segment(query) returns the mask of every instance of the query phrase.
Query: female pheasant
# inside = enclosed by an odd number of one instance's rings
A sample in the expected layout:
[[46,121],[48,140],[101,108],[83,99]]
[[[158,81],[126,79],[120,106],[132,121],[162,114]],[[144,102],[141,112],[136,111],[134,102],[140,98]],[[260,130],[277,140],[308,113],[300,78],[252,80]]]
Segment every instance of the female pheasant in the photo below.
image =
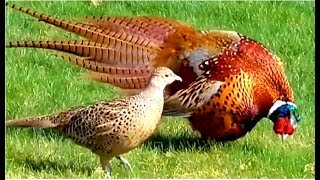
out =
[[101,101],[88,106],[76,107],[70,109],[59,113],[40,117],[36,117],[17,120],[7,120],[5,123],[7,128],[13,127],[34,128],[50,128],[61,132],[71,139],[77,144],[89,149],[95,154],[99,156],[102,167],[105,171],[107,178],[111,178],[110,160],[115,157],[120,160],[127,169],[132,171],[131,165],[121,155],[139,146],[153,134],[160,123],[164,102],[164,97],[163,93],[165,87],[175,81],[182,81],[181,77],[177,76],[168,68],[159,67],[154,71],[146,88],[137,95],[115,99],[111,101]]
[[72,56],[62,56],[65,60],[89,70],[88,76],[95,80],[111,84],[124,90],[129,93],[137,93],[145,87],[151,74],[156,67],[163,66],[168,67],[183,78],[183,82],[176,82],[167,87],[165,91],[166,95],[163,115],[172,116],[183,116],[188,118],[193,129],[200,132],[201,136],[206,139],[213,139],[220,141],[235,140],[243,136],[253,128],[260,119],[267,116],[274,124],[274,132],[284,137],[293,134],[301,117],[296,112],[297,107],[294,103],[293,92],[286,77],[283,66],[279,58],[271,53],[260,43],[236,32],[216,30],[208,31],[198,31],[191,27],[175,20],[158,17],[87,17],[76,23],[60,20],[14,5],[9,6],[14,9],[23,12],[36,18],[41,21],[74,33],[86,38],[88,40],[64,41],[39,41],[11,42],[7,43],[6,47],[29,47],[51,49],[67,53]]

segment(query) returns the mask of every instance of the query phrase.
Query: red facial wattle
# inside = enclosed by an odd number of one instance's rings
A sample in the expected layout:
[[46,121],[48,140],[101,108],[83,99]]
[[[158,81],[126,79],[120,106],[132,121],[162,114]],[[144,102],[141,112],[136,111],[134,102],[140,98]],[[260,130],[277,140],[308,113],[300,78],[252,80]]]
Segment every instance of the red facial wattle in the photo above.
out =
[[290,120],[290,119],[286,117],[284,118],[279,118],[274,124],[273,129],[276,134],[283,135],[291,135],[293,134],[295,130],[293,126],[291,125]]

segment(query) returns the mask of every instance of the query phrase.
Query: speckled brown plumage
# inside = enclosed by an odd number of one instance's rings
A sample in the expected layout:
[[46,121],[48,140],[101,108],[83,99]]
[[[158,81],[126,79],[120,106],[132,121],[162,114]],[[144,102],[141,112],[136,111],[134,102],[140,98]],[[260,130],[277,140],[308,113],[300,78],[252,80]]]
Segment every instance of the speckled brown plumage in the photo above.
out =
[[89,70],[89,75],[92,79],[108,83],[123,89],[128,93],[137,93],[144,88],[153,69],[160,66],[170,67],[176,74],[182,77],[183,82],[176,82],[166,88],[166,95],[163,115],[180,116],[188,117],[193,129],[199,131],[203,138],[225,141],[238,139],[251,130],[260,119],[267,116],[274,124],[274,131],[281,135],[292,135],[299,119],[295,114],[296,106],[293,102],[293,92],[286,77],[283,66],[279,58],[273,54],[262,44],[252,39],[232,31],[213,30],[207,31],[199,31],[187,25],[175,20],[158,17],[97,17],[81,19],[81,23],[75,23],[63,21],[20,7],[12,5],[13,9],[26,13],[42,21],[85,37],[88,41],[69,41],[11,42],[7,43],[7,47],[30,47],[52,49],[75,55],[77,56],[66,60]]
[[131,168],[129,164],[120,155],[138,146],[153,134],[160,121],[164,102],[163,91],[166,85],[171,83],[176,80],[181,80],[181,78],[173,73],[170,69],[160,67],[155,70],[148,86],[138,95],[121,98],[111,101],[102,101],[92,105],[84,107],[73,108],[67,111],[52,115],[41,117],[17,120],[12,120],[6,121],[6,127],[29,127],[52,128],[62,132],[72,139],[76,143],[89,149],[100,157],[102,167],[106,169],[107,176],[109,176],[109,161],[114,157],[118,157],[123,162]]

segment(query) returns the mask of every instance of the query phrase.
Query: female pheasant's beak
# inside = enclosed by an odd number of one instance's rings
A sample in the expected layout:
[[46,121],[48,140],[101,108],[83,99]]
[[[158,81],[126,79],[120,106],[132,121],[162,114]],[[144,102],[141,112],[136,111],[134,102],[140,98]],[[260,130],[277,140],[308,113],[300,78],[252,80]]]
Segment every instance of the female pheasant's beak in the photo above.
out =
[[297,109],[295,104],[288,102],[280,101],[276,101],[276,103],[270,109],[268,114],[268,118],[274,122],[274,124],[273,128],[274,132],[280,136],[282,140],[284,140],[295,132],[297,125],[301,118],[300,117],[296,112]]
[[176,75],[176,80],[182,82],[182,78],[180,76]]

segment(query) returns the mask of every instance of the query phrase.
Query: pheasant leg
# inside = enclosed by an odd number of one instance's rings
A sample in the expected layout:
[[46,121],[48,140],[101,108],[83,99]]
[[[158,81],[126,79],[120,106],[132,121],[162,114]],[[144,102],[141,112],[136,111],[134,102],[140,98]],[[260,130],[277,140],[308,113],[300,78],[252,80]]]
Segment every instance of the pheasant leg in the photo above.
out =
[[100,158],[101,165],[105,172],[105,174],[107,178],[108,179],[112,179],[111,176],[111,169],[110,165],[109,160],[106,160],[102,158]]
[[127,171],[131,171],[129,172],[133,173],[133,170],[129,162],[128,163],[128,159],[127,161],[124,157],[120,156],[117,156],[117,159],[119,159]]
[[106,165],[105,168],[105,174],[107,178],[108,179],[112,179],[111,176],[111,170],[110,166]]

